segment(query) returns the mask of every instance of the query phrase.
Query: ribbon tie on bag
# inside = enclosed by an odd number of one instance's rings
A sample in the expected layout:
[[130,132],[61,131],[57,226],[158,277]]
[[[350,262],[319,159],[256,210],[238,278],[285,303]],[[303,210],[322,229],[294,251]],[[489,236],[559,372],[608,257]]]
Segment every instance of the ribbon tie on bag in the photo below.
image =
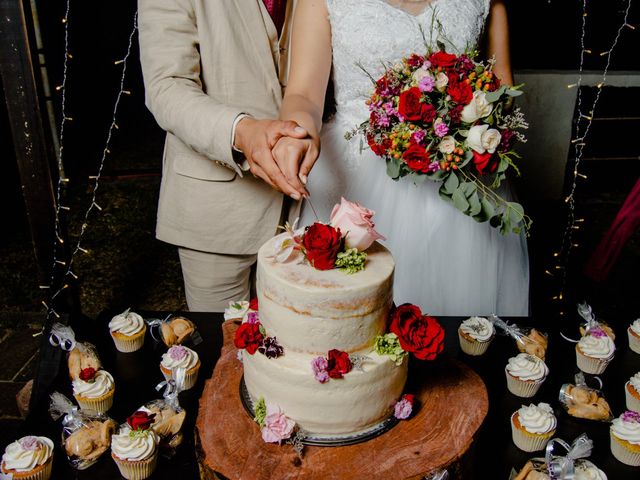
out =
[[160,328],[164,323],[168,322],[172,315],[173,314],[169,314],[163,319],[145,319],[145,323],[148,325],[150,333],[153,339],[157,342],[163,342]]
[[492,322],[495,327],[501,329],[507,335],[517,340],[518,340],[525,336],[524,330],[519,326],[515,324],[511,325],[494,314],[488,316],[488,320]]
[[[558,438],[550,440],[547,444],[545,454],[545,458],[549,474],[553,480],[570,480],[574,479],[575,473],[575,462],[577,459],[589,457],[593,448],[593,441],[588,438],[584,433],[574,440],[571,445]],[[553,451],[556,443],[561,446],[567,451],[566,456],[554,456]]]
[[[181,390],[175,380],[173,378],[166,381],[159,383],[156,387],[156,391],[161,391],[164,387],[163,397],[166,403],[176,410],[180,409],[179,408],[178,396]],[[185,369],[177,369],[183,371]]]
[[71,352],[76,346],[75,334],[72,328],[59,323],[55,323],[52,325],[49,342],[52,346],[61,348],[64,351]]

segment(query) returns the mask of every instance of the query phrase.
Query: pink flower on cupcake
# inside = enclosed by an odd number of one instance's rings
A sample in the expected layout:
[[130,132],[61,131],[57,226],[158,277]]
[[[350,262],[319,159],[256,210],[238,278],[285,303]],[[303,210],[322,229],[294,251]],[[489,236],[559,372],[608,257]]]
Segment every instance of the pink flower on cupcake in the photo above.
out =
[[348,248],[355,248],[362,252],[370,247],[373,242],[379,239],[383,240],[386,238],[374,230],[375,224],[371,221],[375,212],[368,209],[357,203],[341,198],[341,203],[336,205],[331,213],[330,224],[341,231],[346,233],[346,243]]
[[286,417],[279,407],[267,406],[267,413],[264,419],[264,425],[261,430],[263,440],[268,443],[280,443],[284,440],[290,438],[295,427],[295,422]]

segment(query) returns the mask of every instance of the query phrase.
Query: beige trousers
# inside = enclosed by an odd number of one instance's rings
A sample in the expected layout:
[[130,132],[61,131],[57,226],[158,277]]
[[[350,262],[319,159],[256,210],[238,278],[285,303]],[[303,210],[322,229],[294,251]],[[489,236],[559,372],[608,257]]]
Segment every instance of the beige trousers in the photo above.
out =
[[229,255],[203,252],[184,248],[178,248],[184,281],[186,298],[189,310],[195,312],[222,312],[227,308],[230,301],[248,300],[250,293],[250,281],[251,267],[255,263],[257,255]]

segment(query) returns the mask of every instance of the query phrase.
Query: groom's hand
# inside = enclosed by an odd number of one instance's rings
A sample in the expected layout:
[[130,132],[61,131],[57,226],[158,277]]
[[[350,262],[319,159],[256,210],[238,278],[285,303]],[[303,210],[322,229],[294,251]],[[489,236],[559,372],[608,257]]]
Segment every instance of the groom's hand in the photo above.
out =
[[250,117],[244,117],[236,127],[235,146],[243,152],[249,164],[251,173],[255,176],[260,178],[277,190],[282,192],[296,200],[309,195],[302,184],[296,178],[296,182],[290,182],[275,160],[272,154],[272,149],[282,137],[290,137],[302,139],[308,135],[307,131],[292,121],[270,120],[257,120]]
[[281,171],[283,172],[288,182],[298,188],[303,186],[307,181],[307,177],[319,155],[320,149],[320,143],[318,139],[308,136],[304,139],[288,137],[282,137],[277,143],[273,149],[272,154]]

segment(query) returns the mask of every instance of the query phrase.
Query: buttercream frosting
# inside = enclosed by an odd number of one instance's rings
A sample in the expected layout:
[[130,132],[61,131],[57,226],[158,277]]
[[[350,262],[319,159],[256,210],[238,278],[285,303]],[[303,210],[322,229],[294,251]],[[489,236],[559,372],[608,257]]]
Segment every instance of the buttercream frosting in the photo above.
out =
[[524,381],[535,381],[545,379],[549,372],[549,370],[544,361],[535,356],[524,353],[521,353],[516,356],[509,359],[506,369],[509,374]]
[[575,473],[574,480],[608,480],[605,473],[590,462],[582,462],[577,464],[575,468]]
[[626,441],[634,445],[640,445],[640,413],[632,412],[627,411],[619,417],[613,420],[611,428],[612,433],[618,438]]
[[198,354],[194,351],[186,347],[179,345],[170,348],[166,353],[162,355],[161,365],[170,371],[178,368],[182,368],[186,370],[190,370],[196,366],[199,360]]
[[2,457],[2,462],[4,465],[5,470],[14,470],[17,472],[28,472],[45,463],[50,459],[53,453],[53,442],[48,438],[40,436],[26,436],[8,445]]
[[97,398],[106,394],[114,388],[114,380],[111,374],[104,370],[98,370],[93,379],[89,381],[85,381],[79,378],[72,382],[73,394],[79,396],[90,398]]
[[230,301],[229,306],[225,309],[224,314],[224,319],[227,320],[234,319],[243,318],[245,314],[249,311],[250,301]]
[[111,332],[117,332],[126,335],[131,336],[142,331],[145,325],[143,319],[138,313],[127,311],[121,314],[114,316],[109,323],[109,328]]
[[597,335],[590,333],[581,338],[578,344],[579,349],[584,355],[595,358],[606,359],[612,357],[615,351],[615,345],[612,339],[606,334]]
[[111,450],[120,460],[137,461],[144,460],[150,458],[155,452],[159,438],[153,430],[139,431],[133,432],[128,425],[122,427],[119,433],[112,436]]
[[640,336],[640,318],[638,318],[631,324],[629,328],[637,335]]
[[477,341],[481,342],[485,342],[492,338],[494,334],[494,326],[487,318],[474,316],[467,319],[460,324],[460,329],[463,333]]
[[640,372],[639,372],[630,378],[629,382],[632,387],[638,392],[640,393]]
[[546,403],[541,403],[537,405],[531,404],[528,406],[522,406],[518,411],[518,418],[521,425],[527,432],[538,434],[545,434],[555,430],[557,425],[557,420],[550,405]]

